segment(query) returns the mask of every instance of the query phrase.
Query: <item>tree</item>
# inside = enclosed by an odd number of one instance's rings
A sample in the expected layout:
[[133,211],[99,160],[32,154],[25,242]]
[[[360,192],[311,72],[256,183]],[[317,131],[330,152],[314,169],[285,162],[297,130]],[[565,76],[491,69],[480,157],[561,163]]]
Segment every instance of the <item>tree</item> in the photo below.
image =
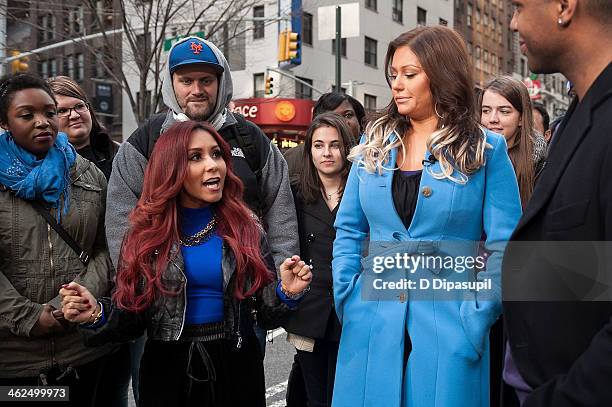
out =
[[159,110],[162,104],[161,87],[162,73],[166,63],[167,49],[164,44],[180,35],[185,36],[200,33],[207,39],[211,39],[223,50],[228,50],[230,65],[234,62],[240,63],[240,55],[233,59],[231,49],[242,49],[244,55],[244,41],[245,33],[253,28],[253,23],[246,23],[246,17],[259,0],[160,0],[156,1],[136,0],[118,0],[118,10],[100,13],[100,2],[95,0],[85,0],[85,4],[95,16],[96,26],[101,28],[102,40],[111,50],[117,34],[106,34],[113,29],[104,23],[105,13],[113,12],[113,19],[119,18],[123,31],[121,60],[117,60],[117,53],[101,60],[109,75],[122,89],[126,94],[137,122],[142,123],[150,114]]
[[[161,81],[167,55],[166,45],[177,37],[197,34],[213,41],[224,53],[232,67],[244,65],[246,33],[255,27],[250,17],[254,5],[261,4],[261,0],[104,0],[62,1],[52,0],[31,2],[10,1],[6,10],[0,10],[0,14],[5,14],[8,20],[18,25],[25,25],[47,44],[71,40],[91,54],[96,62],[96,68],[104,71],[106,77],[120,88],[126,96],[137,123],[142,123],[149,115],[162,108]],[[95,33],[100,35],[94,39],[81,41],[82,37],[89,36]],[[53,19],[41,18],[49,16]]]

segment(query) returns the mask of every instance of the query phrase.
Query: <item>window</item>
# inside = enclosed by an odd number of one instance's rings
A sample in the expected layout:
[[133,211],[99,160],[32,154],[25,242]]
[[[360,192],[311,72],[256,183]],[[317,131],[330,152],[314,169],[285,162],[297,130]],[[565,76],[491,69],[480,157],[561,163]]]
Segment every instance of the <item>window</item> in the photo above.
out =
[[448,26],[448,21],[442,18],[439,18],[439,25],[446,26]]
[[377,11],[377,0],[366,0],[365,3],[365,7],[371,10],[376,11]]
[[82,5],[76,8],[78,9],[70,11],[70,17],[71,33],[78,34],[82,33],[84,24],[84,10]]
[[313,15],[309,13],[303,12],[303,24],[302,43],[308,45],[313,45]]
[[473,45],[471,41],[469,41],[467,45],[467,48],[469,55],[473,55]]
[[473,9],[471,4],[468,4],[467,7],[467,26],[470,27],[472,26],[472,19]]
[[417,7],[417,25],[426,25],[426,19],[427,11],[424,9],[420,7]]
[[310,79],[299,77],[295,77],[306,83],[309,85],[305,84],[296,80],[295,85],[295,95],[296,99],[312,99],[312,86],[307,86],[312,85],[313,81]]
[[84,55],[81,53],[75,55],[76,66],[75,73],[75,79],[80,82],[84,80]]
[[478,26],[481,22],[481,13],[479,8],[477,8],[476,13],[476,23]]
[[57,60],[54,58],[48,60],[40,62],[39,67],[40,76],[45,79],[51,77],[57,76]]
[[503,59],[504,58],[500,57],[498,59],[498,66],[499,74],[503,73],[502,72],[503,66]]
[[[262,20],[254,20],[253,27],[253,39],[260,39],[264,38],[265,32],[265,22]],[[264,18],[264,6],[254,6],[253,9],[253,18],[255,19]]]
[[481,50],[480,46],[476,46],[475,58],[476,60],[476,68],[480,69],[481,67]]
[[39,24],[40,28],[38,31],[38,41],[43,42],[49,41],[55,38],[56,20],[55,16],[52,14],[47,14],[39,17]]
[[[341,56],[346,58],[347,54],[346,52],[347,44],[346,38],[341,38]],[[332,54],[335,55],[336,53],[336,40],[334,39],[332,39]]]
[[393,21],[400,23],[404,22],[403,21],[403,0],[393,0],[392,13],[392,17]]
[[365,39],[365,49],[364,60],[365,64],[373,67],[377,67],[377,41],[366,36]]
[[66,55],[64,59],[64,74],[69,77],[74,79],[75,77],[75,65],[74,56],[72,55]]
[[254,90],[253,94],[255,98],[261,98],[265,97],[265,74],[263,73],[258,73],[253,75],[253,78]]
[[364,94],[364,108],[367,110],[376,110],[376,96],[367,94]]
[[109,45],[97,48],[94,54],[94,63],[90,65],[92,69],[92,76],[96,78],[108,78],[109,74],[107,70],[108,68],[112,73],[113,67],[117,65],[110,46]]

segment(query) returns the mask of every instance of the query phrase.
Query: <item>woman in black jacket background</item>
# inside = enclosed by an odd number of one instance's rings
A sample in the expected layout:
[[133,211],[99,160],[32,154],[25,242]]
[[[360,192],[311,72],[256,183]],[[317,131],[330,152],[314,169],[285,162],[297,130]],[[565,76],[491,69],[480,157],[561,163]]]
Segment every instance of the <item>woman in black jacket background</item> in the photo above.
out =
[[288,331],[288,340],[296,347],[298,360],[304,380],[309,406],[331,406],[336,360],[341,330],[340,324],[334,310],[331,263],[333,242],[335,238],[335,231],[333,227],[338,206],[340,202],[350,167],[347,156],[354,139],[345,119],[335,113],[325,113],[316,117],[306,133],[302,160],[304,167],[299,180],[292,184],[298,219],[301,258],[312,266],[313,276],[309,292],[305,294],[298,308],[290,317],[284,328]]

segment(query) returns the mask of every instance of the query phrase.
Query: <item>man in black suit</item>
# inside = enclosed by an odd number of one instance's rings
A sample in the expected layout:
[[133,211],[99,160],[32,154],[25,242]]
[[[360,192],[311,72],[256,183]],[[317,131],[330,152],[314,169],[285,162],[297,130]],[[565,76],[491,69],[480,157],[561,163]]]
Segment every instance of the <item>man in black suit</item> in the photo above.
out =
[[515,11],[511,24],[512,29],[519,32],[521,51],[527,55],[530,71],[538,73],[562,72],[573,84],[577,94],[551,143],[546,165],[540,174],[533,194],[507,248],[503,267],[504,315],[508,338],[504,370],[504,404],[530,406],[612,406],[612,295],[609,283],[612,275],[612,133],[612,0],[513,0]]

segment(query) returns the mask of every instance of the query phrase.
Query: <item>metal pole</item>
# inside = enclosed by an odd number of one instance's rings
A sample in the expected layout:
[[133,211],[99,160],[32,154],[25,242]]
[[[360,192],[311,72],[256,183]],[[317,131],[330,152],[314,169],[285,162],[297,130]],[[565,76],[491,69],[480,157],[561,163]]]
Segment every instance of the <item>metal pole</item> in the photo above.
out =
[[342,51],[341,44],[341,7],[338,5],[336,8],[336,45],[335,49],[336,55],[336,85],[335,90],[337,93],[341,93],[341,49]]
[[4,62],[7,54],[7,0],[0,0],[0,76],[4,76],[9,70],[8,64]]

